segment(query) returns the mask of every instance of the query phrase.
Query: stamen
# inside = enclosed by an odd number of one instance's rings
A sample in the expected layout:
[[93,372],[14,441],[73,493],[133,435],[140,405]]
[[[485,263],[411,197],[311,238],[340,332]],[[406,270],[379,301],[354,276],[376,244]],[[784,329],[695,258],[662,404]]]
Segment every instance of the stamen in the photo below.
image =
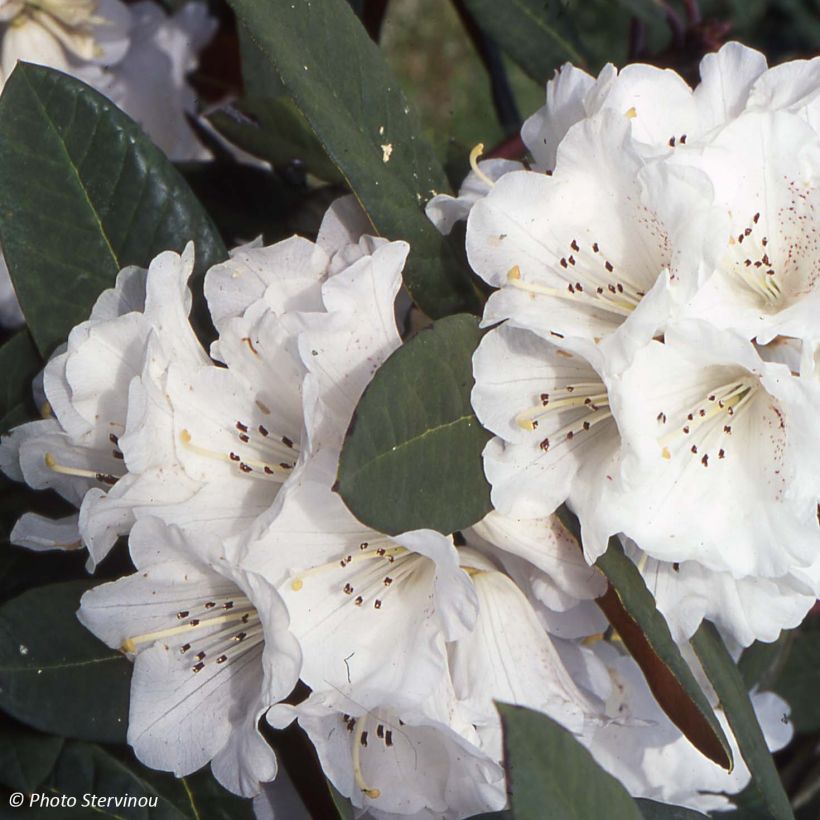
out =
[[[284,481],[294,467],[294,463],[283,461],[278,463],[243,457],[233,451],[225,453],[200,446],[194,443],[190,433],[186,428],[180,431],[180,440],[183,446],[200,456],[228,463],[237,466],[241,473],[257,478],[267,478],[279,482]],[[240,440],[245,444],[249,444],[251,439],[251,433],[240,433]]]
[[365,728],[367,716],[364,715],[356,721],[355,731],[353,735],[352,746],[352,758],[354,775],[354,779],[357,786],[365,796],[371,799],[375,799],[379,798],[381,793],[378,788],[369,787],[366,782],[363,775],[361,765],[361,748],[366,745],[366,735]]
[[478,159],[484,152],[484,143],[479,143],[470,151],[469,160],[471,168],[478,178],[489,187],[492,188],[495,186],[495,182],[481,170],[478,164]]
[[48,468],[56,473],[69,476],[92,479],[107,484],[112,485],[116,484],[120,477],[109,473],[96,472],[91,470],[66,466],[58,463],[52,453],[46,452],[44,458],[45,463]]
[[538,295],[544,295],[575,302],[580,302],[591,307],[596,307],[626,317],[632,313],[640,297],[634,296],[630,300],[623,285],[607,284],[603,287],[593,287],[588,290],[571,283],[566,290],[554,288],[536,283],[523,281],[521,275],[520,268],[516,265],[508,271],[507,278],[509,284],[518,289]]
[[[725,442],[732,431],[732,424],[737,420],[738,414],[747,408],[758,391],[759,385],[753,377],[741,377],[710,391],[704,400],[690,409],[686,414],[684,423],[674,429],[659,440],[662,456],[666,461],[671,458],[670,448],[684,441],[697,441],[703,451],[708,443],[718,445],[717,458],[723,460],[726,456]],[[701,452],[700,461],[704,467],[709,467],[709,453]],[[694,455],[700,454],[697,444],[691,443],[686,449]],[[724,423],[728,415],[732,423]],[[716,441],[710,442],[713,437]]]
[[[357,563],[374,559],[384,559],[392,563],[396,558],[409,552],[406,548],[395,545],[385,539],[385,543],[391,544],[390,548],[374,548],[355,553],[345,554],[342,558],[306,569],[291,580],[291,589],[297,593],[303,588],[305,579],[315,575],[341,568],[345,568],[352,563]],[[371,542],[370,547],[374,543],[381,542]]]
[[194,618],[184,624],[154,631],[128,638],[122,644],[121,651],[130,654],[136,653],[138,645],[145,643],[149,643],[162,638],[166,638],[190,632],[197,629],[202,629],[223,623],[234,623],[238,622],[247,623],[249,616],[258,617],[255,609],[249,609],[242,612],[232,612],[228,614],[200,619]]
[[[598,420],[604,420],[599,416],[595,415],[600,409],[609,407],[607,390],[602,382],[577,382],[541,395],[539,404],[521,411],[515,418],[516,422],[523,430],[534,430],[538,428],[540,420],[553,411],[558,411],[570,409],[585,409],[589,411],[589,415],[582,418],[590,422],[593,417]],[[588,429],[582,424],[582,429]],[[576,422],[569,426],[575,426]]]

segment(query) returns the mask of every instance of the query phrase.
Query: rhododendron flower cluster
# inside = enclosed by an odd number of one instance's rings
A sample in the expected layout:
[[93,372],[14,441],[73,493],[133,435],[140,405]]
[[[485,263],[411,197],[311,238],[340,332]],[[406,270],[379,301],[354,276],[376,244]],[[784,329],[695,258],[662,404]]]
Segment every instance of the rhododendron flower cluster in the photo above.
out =
[[[359,199],[346,195],[332,202],[314,239],[252,240],[195,276],[201,246],[190,241],[156,255],[147,267],[126,266],[47,362],[34,387],[42,418],[15,426],[0,441],[0,468],[9,478],[58,493],[74,511],[57,520],[30,510],[18,519],[9,540],[36,551],[86,551],[89,573],[126,548],[134,572],[100,580],[83,593],[77,615],[84,628],[133,663],[127,741],[142,764],[184,777],[206,766],[231,793],[251,798],[278,787],[277,732],[301,726],[334,788],[367,818],[464,818],[509,807],[505,733],[497,703],[524,707],[554,720],[633,796],[704,811],[727,809],[751,777],[729,705],[688,644],[705,619],[714,623],[733,654],[799,624],[820,594],[820,373],[817,356],[820,252],[820,143],[816,60],[769,68],[760,53],[733,42],[704,58],[695,90],[673,71],[637,64],[591,75],[567,63],[546,86],[546,105],[522,127],[527,161],[471,157],[472,170],[457,196],[435,195],[426,214],[443,235],[465,220],[468,265],[489,287],[472,365],[471,411],[489,434],[482,459],[492,510],[452,533],[426,527],[381,531],[356,517],[339,488],[346,446],[367,416],[359,411],[380,374],[412,341],[403,331],[408,300],[401,283],[414,247],[400,236],[380,237]],[[129,111],[129,64],[143,65],[135,20],[149,4],[0,0],[2,79],[33,48],[37,60],[82,76]],[[735,765],[722,767],[702,753],[667,712],[641,657],[598,607],[611,581],[596,560],[622,550],[640,574],[728,743]],[[752,689],[750,699],[770,751],[792,738],[788,704],[776,694]],[[215,335],[208,345],[191,308],[203,294]],[[183,78],[171,85],[188,111]],[[178,137],[189,125],[161,117]],[[448,397],[425,394],[418,403],[434,405]],[[186,48],[168,59],[189,60]]]

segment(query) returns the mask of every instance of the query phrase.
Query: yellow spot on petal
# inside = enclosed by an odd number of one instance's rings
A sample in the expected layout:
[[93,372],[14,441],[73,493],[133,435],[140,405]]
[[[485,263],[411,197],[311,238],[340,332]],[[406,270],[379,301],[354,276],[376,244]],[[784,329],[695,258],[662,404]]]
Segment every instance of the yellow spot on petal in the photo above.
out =
[[303,587],[303,581],[299,578],[295,578],[291,583],[291,589],[294,591],[300,591]]
[[183,444],[189,444],[191,441],[191,435],[187,429],[180,430],[180,439]]
[[133,654],[136,650],[136,645],[131,638],[127,638],[121,645],[121,651],[125,653]]
[[508,271],[507,276],[508,280],[521,280],[521,275],[520,268],[517,264]]
[[669,447],[664,447],[661,453],[662,457],[666,460],[670,460],[671,458],[671,454],[668,448]]
[[635,107],[633,106],[628,109],[625,113],[625,117],[632,119],[637,117],[637,112]]
[[380,797],[380,790],[377,788],[369,788],[371,789],[364,790],[364,794],[371,799],[376,799]]

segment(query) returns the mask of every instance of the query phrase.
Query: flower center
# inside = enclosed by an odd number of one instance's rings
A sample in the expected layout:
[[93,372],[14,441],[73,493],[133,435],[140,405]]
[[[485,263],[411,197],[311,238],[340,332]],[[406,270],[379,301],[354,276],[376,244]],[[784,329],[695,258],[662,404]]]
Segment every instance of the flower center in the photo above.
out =
[[[698,457],[703,467],[708,467],[710,456],[722,460],[726,458],[733,425],[750,404],[761,388],[757,379],[747,375],[730,381],[713,390],[702,400],[689,409],[678,421],[678,425],[659,439],[662,457],[669,461],[674,453],[688,449],[691,454]],[[660,410],[656,420],[664,428],[668,423],[667,414]]]
[[290,584],[292,590],[298,592],[304,588],[305,582],[314,576],[328,572],[339,572],[342,577],[339,584],[339,591],[357,607],[372,606],[374,610],[381,610],[390,591],[398,588],[401,583],[407,581],[420,566],[429,559],[395,544],[383,536],[371,540],[360,542],[355,550],[343,554],[336,560],[310,568],[293,577]]
[[572,440],[576,435],[588,431],[597,424],[612,417],[605,385],[599,381],[573,383],[540,395],[540,403],[521,412],[516,417],[516,423],[525,430],[537,430],[541,421],[552,413],[569,410],[577,410],[572,420],[542,440],[540,447],[545,451],[549,450],[550,446],[558,442]]
[[735,259],[731,267],[732,271],[748,287],[770,304],[778,303],[782,297],[782,286],[778,276],[778,272],[769,257],[767,249],[769,241],[767,236],[759,236],[760,232],[759,227],[760,213],[755,213],[750,222],[736,237],[731,237],[729,241],[734,251]]
[[519,265],[513,266],[507,273],[508,284],[518,289],[537,295],[546,295],[573,302],[580,305],[595,308],[627,318],[635,308],[646,293],[614,269],[614,265],[603,255],[597,241],[583,246],[574,238],[568,246],[568,252],[559,259],[559,266],[550,271],[566,281],[566,288],[557,288],[523,280]]
[[222,451],[202,446],[194,442],[191,433],[186,429],[181,430],[179,438],[185,448],[203,457],[225,462],[234,466],[240,474],[247,477],[268,479],[278,483],[285,481],[295,465],[298,457],[298,450],[290,438],[273,434],[262,424],[253,427],[238,420],[230,432],[236,443],[235,448],[227,451]]
[[228,594],[198,601],[191,608],[169,613],[168,619],[173,625],[127,638],[120,647],[122,652],[135,655],[143,644],[152,644],[159,640],[168,641],[168,645],[178,649],[180,655],[192,662],[191,671],[197,674],[209,663],[223,665],[259,646],[264,640],[262,625],[257,611],[246,597],[240,593],[236,595]]

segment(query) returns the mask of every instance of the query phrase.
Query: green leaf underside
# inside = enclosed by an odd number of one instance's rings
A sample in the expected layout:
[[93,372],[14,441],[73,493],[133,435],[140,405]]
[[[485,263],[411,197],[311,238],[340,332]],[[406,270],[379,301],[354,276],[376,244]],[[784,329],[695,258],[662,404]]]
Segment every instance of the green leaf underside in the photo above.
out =
[[499,703],[498,708],[503,728],[505,761],[513,817],[517,820],[585,820],[589,818],[617,818],[621,820],[641,820],[641,812],[620,782],[601,768],[586,749],[569,732],[547,716],[518,706]]
[[[733,765],[731,747],[708,700],[682,655],[637,568],[625,554],[618,540],[613,538],[606,553],[597,560],[596,565],[607,577],[611,588],[598,602],[640,667],[658,703],[675,724],[705,756],[729,771]],[[580,529],[577,519],[563,506],[558,512],[559,517],[580,544]]]
[[465,0],[465,4],[482,29],[488,34],[537,82],[544,83],[551,78],[554,68],[568,60],[581,68],[586,64],[586,57],[573,24],[570,11],[560,0],[509,0],[504,5],[502,14],[498,3],[493,0]]
[[771,813],[773,820],[793,820],[793,812],[756,716],[741,674],[731,657],[715,627],[710,622],[704,622],[693,637],[691,642],[705,673],[717,694],[741,753],[752,775],[753,781],[763,797]]
[[[453,244],[439,234],[423,213],[423,205],[434,193],[448,191],[447,179],[431,147],[422,136],[418,119],[380,53],[345,0],[270,0],[266,4],[250,0],[229,0],[257,51],[267,58],[273,76],[283,82],[288,94],[361,204],[379,235],[409,241],[411,249],[403,280],[421,309],[434,318],[460,311],[480,311],[480,300],[462,257]],[[255,59],[255,90],[259,90],[258,63]]]
[[104,742],[124,742],[126,733],[131,665],[121,653],[108,648],[83,627],[76,617],[81,594],[96,582],[74,581],[44,586],[29,590],[0,607],[0,707],[18,720],[43,731],[67,737]]
[[0,434],[26,419],[27,414],[26,407],[30,397],[32,380],[42,367],[42,361],[27,331],[21,330],[0,347]]
[[360,400],[347,433],[340,460],[337,488],[348,507],[363,523],[383,533],[394,534],[427,527],[448,534],[477,522],[490,510],[489,490],[482,468],[481,453],[489,437],[479,424],[469,402],[473,383],[471,359],[481,335],[476,318],[466,315],[457,315],[440,320],[395,351],[377,372]]
[[20,63],[6,84],[0,102],[0,240],[15,288],[37,348],[45,357],[66,337],[71,328],[85,319],[99,292],[112,285],[119,269],[133,264],[145,267],[162,250],[181,250],[189,239],[195,241],[198,271],[226,258],[225,248],[213,224],[175,168],[131,120],[104,97],[78,80],[47,68]]

